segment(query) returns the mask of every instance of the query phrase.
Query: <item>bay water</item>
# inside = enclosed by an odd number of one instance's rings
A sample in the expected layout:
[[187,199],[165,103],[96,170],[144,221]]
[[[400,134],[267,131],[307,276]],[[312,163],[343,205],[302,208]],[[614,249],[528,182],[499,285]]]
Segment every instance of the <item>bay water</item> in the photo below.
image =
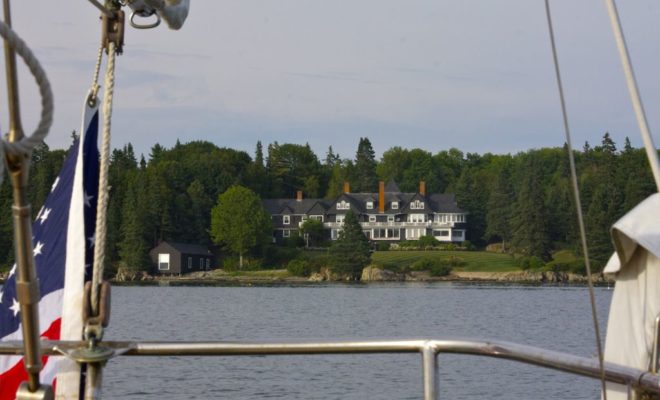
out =
[[[444,283],[335,284],[292,286],[192,287],[113,287],[111,324],[105,335],[106,340],[221,340],[225,341],[250,340],[419,338],[461,338],[503,340],[590,357],[595,356],[596,350],[587,288],[580,286],[539,286]],[[415,354],[371,355],[260,356],[244,357],[119,357],[110,361],[105,369],[103,394],[106,399],[416,399],[422,398],[421,357]],[[510,361],[471,356],[441,354],[439,377],[440,399],[596,399],[599,395],[598,381]],[[606,287],[595,288],[601,328],[604,332],[612,291]]]

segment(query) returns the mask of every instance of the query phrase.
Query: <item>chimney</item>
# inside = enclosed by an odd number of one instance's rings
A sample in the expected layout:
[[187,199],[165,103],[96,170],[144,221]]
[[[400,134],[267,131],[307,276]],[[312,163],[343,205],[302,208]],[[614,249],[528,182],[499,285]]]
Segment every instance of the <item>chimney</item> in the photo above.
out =
[[379,196],[378,200],[379,204],[379,213],[384,213],[385,209],[385,185],[384,181],[379,181]]
[[425,181],[420,181],[419,184],[419,192],[422,196],[426,196],[426,190]]
[[350,185],[348,181],[345,181],[343,185],[343,193],[350,193]]
[[296,201],[301,202],[303,198],[303,194],[301,190],[298,190],[296,193]]

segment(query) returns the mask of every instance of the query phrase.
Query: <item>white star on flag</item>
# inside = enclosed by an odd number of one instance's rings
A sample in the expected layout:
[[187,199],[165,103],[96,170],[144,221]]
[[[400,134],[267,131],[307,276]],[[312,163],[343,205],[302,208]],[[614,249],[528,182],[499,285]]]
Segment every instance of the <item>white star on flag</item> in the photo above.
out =
[[87,207],[91,207],[91,204],[90,200],[95,197],[87,195],[87,194],[86,190],[84,194],[84,198],[85,206]]
[[33,255],[35,256],[43,254],[42,253],[42,249],[44,245],[44,244],[40,242],[39,241],[33,251]]
[[90,248],[93,247],[94,247],[95,243],[95,234],[88,238],[88,239],[90,243]]
[[0,290],[0,304],[2,304],[2,300],[4,292],[2,291],[4,290]]
[[16,264],[14,264],[14,265],[10,271],[8,276],[7,279],[8,279],[14,275],[16,270]]
[[51,214],[52,209],[44,209],[43,212],[38,218],[39,219],[41,224],[43,225],[43,224],[49,216],[50,212]]
[[13,312],[14,316],[14,317],[19,313],[20,309],[20,305],[18,301],[14,298],[11,306],[10,309]]

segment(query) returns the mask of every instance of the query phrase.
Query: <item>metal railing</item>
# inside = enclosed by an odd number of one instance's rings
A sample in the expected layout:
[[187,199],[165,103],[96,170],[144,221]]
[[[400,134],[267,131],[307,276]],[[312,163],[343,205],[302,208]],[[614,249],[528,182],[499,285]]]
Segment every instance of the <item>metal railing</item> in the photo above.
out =
[[[100,343],[104,348],[112,350],[115,356],[252,356],[285,355],[342,354],[391,353],[419,353],[422,358],[422,376],[424,400],[438,399],[438,354],[445,353],[483,356],[510,360],[538,366],[596,379],[602,378],[598,360],[506,342],[452,339],[423,339],[401,340],[386,340],[299,342],[155,342],[109,341]],[[625,385],[636,391],[660,394],[660,376],[641,370],[605,362],[604,378],[608,382]],[[86,342],[41,341],[41,354],[55,356],[64,354],[70,356],[78,350],[87,346]],[[23,355],[22,342],[0,342],[0,355]]]

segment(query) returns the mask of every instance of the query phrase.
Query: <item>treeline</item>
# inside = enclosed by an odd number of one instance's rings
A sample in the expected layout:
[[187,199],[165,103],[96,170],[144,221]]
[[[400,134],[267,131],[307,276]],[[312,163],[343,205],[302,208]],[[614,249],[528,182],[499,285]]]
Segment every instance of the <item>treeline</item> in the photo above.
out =
[[[211,209],[220,195],[233,184],[248,187],[263,198],[293,197],[298,189],[307,197],[335,197],[341,192],[344,181],[348,181],[353,192],[376,192],[379,180],[395,180],[403,192],[417,192],[419,181],[425,181],[428,193],[456,193],[459,206],[468,211],[468,237],[472,244],[480,247],[497,242],[516,254],[550,260],[552,250],[563,249],[579,250],[579,239],[566,148],[547,148],[505,155],[466,153],[454,148],[433,154],[422,149],[391,148],[377,161],[369,139],[361,137],[355,156],[351,158],[342,157],[330,147],[322,159],[307,145],[270,143],[265,150],[258,142],[254,155],[206,142],[177,143],[169,149],[156,143],[147,158],[137,156],[130,144],[112,152],[110,172],[111,198],[108,211],[108,259],[110,270],[122,266],[138,269],[149,268],[148,250],[162,240],[204,244],[211,244],[209,233]],[[654,192],[654,185],[643,150],[632,148],[629,141],[620,150],[606,133],[597,147],[587,144],[575,154],[590,250],[596,268],[602,267],[612,251],[608,231],[611,224],[641,200]],[[35,211],[40,208],[65,157],[64,150],[50,150],[45,145],[34,151],[30,183],[30,200]],[[6,179],[0,190],[0,266],[5,268],[13,262],[11,215],[11,189]]]

